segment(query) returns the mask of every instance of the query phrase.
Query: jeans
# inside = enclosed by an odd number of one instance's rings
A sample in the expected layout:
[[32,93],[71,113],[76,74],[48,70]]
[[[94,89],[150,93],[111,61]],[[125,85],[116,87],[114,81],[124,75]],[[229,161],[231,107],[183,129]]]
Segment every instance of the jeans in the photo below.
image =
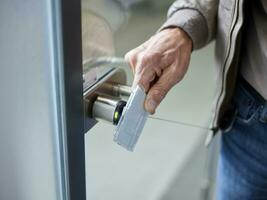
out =
[[221,142],[221,146],[219,162],[217,173],[217,200],[248,200],[267,199],[267,102],[247,83],[242,79],[239,80],[237,86],[232,102],[234,110],[229,127],[223,131]]

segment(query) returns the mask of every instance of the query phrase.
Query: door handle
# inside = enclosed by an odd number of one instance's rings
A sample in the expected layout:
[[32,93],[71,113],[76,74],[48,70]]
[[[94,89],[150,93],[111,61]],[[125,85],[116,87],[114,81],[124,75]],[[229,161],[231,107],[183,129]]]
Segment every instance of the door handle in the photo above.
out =
[[[131,91],[131,87],[126,85],[127,79],[125,68],[110,67],[109,63],[99,62],[102,67],[96,68],[89,67],[89,71],[84,76],[84,95],[85,131],[88,131],[92,127],[100,120],[104,120],[116,125],[116,128],[114,136],[114,141],[129,151],[133,151],[146,122],[149,113],[144,109],[144,105],[146,94],[144,90],[138,86]],[[102,69],[103,70],[99,73],[98,69]]]
[[[103,120],[111,123],[117,125],[127,101],[131,93],[131,87],[126,85],[127,80],[128,78],[125,69],[113,66],[110,66],[115,64],[109,61],[111,60],[107,58],[107,62],[103,62],[103,59],[100,59],[96,61],[88,61],[84,63],[84,68],[88,69],[83,75],[83,84],[84,92],[83,90],[84,108],[84,117],[85,133],[91,128],[99,121]],[[121,61],[117,64],[120,65]],[[101,62],[97,61],[101,60]]]

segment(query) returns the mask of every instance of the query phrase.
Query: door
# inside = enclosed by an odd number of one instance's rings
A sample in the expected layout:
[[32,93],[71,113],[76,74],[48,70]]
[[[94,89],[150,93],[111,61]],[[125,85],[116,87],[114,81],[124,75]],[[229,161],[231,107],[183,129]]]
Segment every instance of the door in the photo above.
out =
[[0,22],[1,26],[0,37],[0,85],[1,89],[0,120],[0,161],[0,199],[7,200],[85,200],[84,134],[83,127],[83,105],[82,72],[80,0],[48,0],[44,1],[28,0],[24,1],[16,0],[0,0]]

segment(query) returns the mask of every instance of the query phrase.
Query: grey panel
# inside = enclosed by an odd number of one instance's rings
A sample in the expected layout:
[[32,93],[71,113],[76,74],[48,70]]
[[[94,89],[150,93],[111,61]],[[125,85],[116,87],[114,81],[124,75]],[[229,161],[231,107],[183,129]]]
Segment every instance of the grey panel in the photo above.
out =
[[55,6],[50,4],[57,2],[50,0],[43,1],[29,0],[25,1],[15,0],[0,0],[0,22],[1,26],[0,37],[0,89],[1,93],[0,116],[0,158],[1,162],[0,167],[0,200],[45,200],[62,199],[62,173],[63,171],[60,160],[60,135],[61,125],[60,112],[57,79],[57,71],[60,67],[56,61],[55,45],[53,36],[55,35],[53,27],[54,27],[53,10]]

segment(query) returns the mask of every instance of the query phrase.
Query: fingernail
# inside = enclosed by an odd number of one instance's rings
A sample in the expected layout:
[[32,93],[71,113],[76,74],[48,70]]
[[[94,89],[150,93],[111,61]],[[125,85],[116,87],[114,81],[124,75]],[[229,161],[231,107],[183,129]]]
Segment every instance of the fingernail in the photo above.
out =
[[152,99],[148,99],[146,102],[146,103],[145,107],[148,112],[152,114],[154,113],[157,105],[155,101]]

